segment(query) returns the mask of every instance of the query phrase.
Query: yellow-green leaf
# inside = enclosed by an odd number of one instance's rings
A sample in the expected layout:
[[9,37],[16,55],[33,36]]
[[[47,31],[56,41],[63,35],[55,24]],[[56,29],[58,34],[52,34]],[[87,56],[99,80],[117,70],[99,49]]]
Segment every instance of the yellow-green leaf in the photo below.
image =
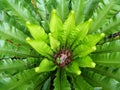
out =
[[47,59],[43,59],[38,67],[35,68],[35,72],[39,73],[52,71],[56,69],[57,67],[53,62]]
[[34,40],[30,40],[30,38],[28,38],[26,39],[29,44],[39,53],[44,56],[49,57],[51,56],[49,55],[53,55],[53,52],[49,46],[43,41]]
[[99,34],[92,34],[87,36],[83,39],[82,44],[84,44],[90,46],[94,46],[106,35],[103,33]]
[[93,47],[86,45],[82,44],[80,45],[74,49],[73,54],[74,58],[79,57],[83,57],[87,55],[96,50],[96,47],[94,45]]
[[58,69],[56,74],[56,78],[54,80],[54,90],[71,90],[69,82],[67,79],[66,71],[63,69]]
[[31,24],[28,22],[27,21],[26,25],[28,28],[30,32],[34,39],[39,40],[46,42],[48,42],[48,35],[47,35],[42,27],[36,24]]
[[52,50],[56,52],[57,51],[60,49],[60,42],[51,35],[51,33],[49,33],[50,45]]
[[56,39],[61,41],[62,37],[61,39],[61,34],[63,34],[63,25],[61,20],[58,16],[55,9],[54,11],[53,9],[51,16],[50,23],[49,27],[50,25],[50,30],[51,34],[55,37],[53,38],[57,38]]
[[64,34],[62,37],[63,37],[63,44],[65,45],[66,44],[70,44],[72,39],[73,42],[74,38],[74,33],[76,29],[75,26],[75,20],[74,11],[71,11],[66,21],[65,21],[63,26]]
[[82,67],[87,67],[94,68],[96,64],[95,64],[89,56],[87,56],[85,57],[76,59],[75,62],[78,63],[79,66]]
[[81,72],[79,68],[79,65],[75,62],[73,62],[65,68],[67,72],[72,73],[79,75],[81,74]]
[[76,36],[72,47],[74,48],[74,47],[80,43],[77,43],[81,40],[83,40],[87,34],[92,21],[92,19],[89,19],[89,20],[83,23],[81,23],[76,27],[77,33],[77,35]]

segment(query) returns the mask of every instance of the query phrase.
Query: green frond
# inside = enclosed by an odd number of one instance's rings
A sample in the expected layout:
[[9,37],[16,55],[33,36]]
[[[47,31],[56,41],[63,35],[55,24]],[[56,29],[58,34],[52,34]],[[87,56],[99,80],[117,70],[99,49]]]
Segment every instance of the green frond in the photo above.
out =
[[120,68],[118,67],[119,68],[106,67],[102,66],[98,66],[93,69],[89,69],[95,72],[108,77],[113,78],[118,81],[120,82],[120,76],[119,78],[120,74]]
[[92,46],[92,47],[96,45],[99,41],[105,37],[105,34],[103,33],[99,34],[94,34],[88,35],[83,39],[84,40],[80,42],[84,45]]
[[62,42],[61,38],[62,40],[63,31],[63,24],[61,20],[57,14],[56,11],[57,10],[53,10],[51,14],[50,25],[49,25],[50,27],[50,31],[51,33],[54,37],[55,38],[60,41],[61,41],[61,44]]
[[120,52],[120,40],[115,40],[113,41],[104,43],[103,45],[97,45],[97,49],[96,49],[95,53],[103,53],[116,52]]
[[106,20],[107,21],[112,17],[118,12],[120,11],[120,7],[119,4],[120,4],[119,0],[106,0],[108,1],[104,0],[103,1],[102,3],[99,3],[99,7],[97,9],[94,13],[93,15],[94,15],[92,19],[93,19],[93,22],[90,30],[89,33],[92,33],[93,31],[97,31],[101,26],[105,24]]
[[43,89],[44,90],[44,88],[46,89],[45,90],[47,89],[45,88],[50,88],[48,87],[43,87],[45,86],[43,85],[49,84],[51,84],[47,82],[49,82],[49,79],[50,73],[43,73],[39,75],[38,74],[38,78],[37,76],[34,80],[33,78],[34,83],[34,87],[35,85],[34,90],[38,90]]
[[[0,82],[1,80],[0,85],[1,89],[12,90],[13,90],[18,87],[24,83],[25,84],[29,82],[30,84],[30,80],[34,78],[32,77],[35,77],[37,75],[32,69],[30,70],[29,70],[19,73],[14,76],[6,75],[4,73],[2,77],[0,77]],[[9,77],[8,78],[8,76],[9,76]]]
[[94,46],[92,47],[85,45],[82,44],[80,45],[74,49],[73,54],[74,55],[73,59],[76,59],[76,57],[83,57],[87,55],[96,50],[96,47]]
[[115,67],[120,66],[120,57],[119,59],[120,55],[120,52],[110,52],[112,53],[108,52],[110,53],[102,53],[92,54],[91,56],[94,62],[98,64],[107,66],[111,66]]
[[82,74],[81,73],[81,69],[80,71],[78,63],[74,62],[70,64],[64,69],[68,72],[71,73],[78,75]]
[[24,44],[26,44],[25,38],[27,37],[25,34],[13,26],[8,26],[10,25],[6,22],[2,22],[0,25],[0,34],[1,38],[8,39],[8,40],[12,40],[14,42],[18,42]]
[[120,39],[120,0],[0,0],[0,90],[120,90]]
[[61,70],[63,69],[59,70],[58,70],[56,74],[56,78],[54,80],[54,90],[71,90],[70,87],[69,83],[67,79],[65,70]]
[[10,26],[8,27],[12,27],[16,28],[22,32],[27,35],[29,35],[29,33],[25,26],[17,20],[16,21],[15,17],[9,15],[8,13],[1,10],[0,15],[0,23],[3,24],[1,23],[6,23]]
[[28,28],[28,29],[30,32],[32,36],[35,40],[40,40],[45,42],[48,43],[48,37],[47,32],[46,34],[44,30],[41,26],[34,24],[32,24],[28,22],[27,21],[26,25]]
[[56,1],[54,0],[30,0],[32,1],[32,5],[33,4],[38,16],[39,16],[41,20],[41,24],[45,31],[49,33],[50,31],[49,27],[49,23],[51,15],[52,10],[56,8]]
[[83,76],[85,80],[93,86],[96,87],[98,87],[103,90],[119,90],[120,88],[120,83],[114,79],[104,76],[101,75],[97,73],[92,73],[94,72],[87,71],[86,74],[85,72]]
[[85,16],[85,20],[89,20],[87,19],[91,18],[91,16],[92,16],[94,11],[97,7],[99,3],[101,0],[89,0],[89,2],[87,2],[84,12]]
[[84,11],[86,4],[88,0],[71,0],[72,6],[72,8],[75,12],[75,21],[77,25],[82,22],[83,22],[85,15],[84,16]]
[[25,69],[33,67],[34,65],[38,63],[38,60],[32,58],[28,58],[26,59],[19,59],[21,60],[17,59],[16,60],[8,59],[4,59],[0,60],[0,72],[4,71],[8,71],[8,72],[16,70],[17,71],[25,70]]
[[77,35],[73,37],[75,37],[74,40],[71,45],[73,45],[71,47],[72,49],[76,47],[78,44],[79,46],[79,41],[83,40],[87,34],[91,23],[92,21],[92,19],[89,19],[89,20],[83,23],[80,23],[78,26],[77,24],[76,31],[72,32],[76,34]]
[[101,31],[107,34],[108,35],[112,33],[114,33],[120,31],[120,25],[119,27],[120,23],[120,12],[115,16],[113,17],[103,26]]
[[[44,17],[46,16],[46,12],[44,10],[46,9],[44,7],[45,7],[44,1],[43,0],[40,0],[40,1],[39,0],[31,0],[31,3],[30,4],[32,4],[32,7],[34,7],[34,10],[35,10],[37,16],[39,17],[40,20],[42,20],[43,17],[42,16],[44,14]],[[44,11],[44,13],[43,14],[42,13]],[[41,10],[41,13],[40,13]],[[41,15],[42,14],[42,15]]]
[[0,6],[1,7],[3,11],[7,12],[12,16],[16,17],[17,20],[20,20],[18,21],[25,24],[26,21],[30,21],[36,23],[38,23],[33,17],[29,11],[28,10],[30,9],[27,9],[27,5],[28,7],[27,3],[26,6],[24,0],[18,1],[20,0],[3,0],[5,1],[1,1]]
[[65,21],[63,25],[63,37],[62,35],[63,40],[63,44],[65,47],[69,47],[67,46],[72,43],[75,37],[76,32],[75,34],[76,29],[75,22],[75,14],[74,16],[75,12],[72,10],[69,15],[67,19]]
[[39,53],[44,56],[48,57],[50,60],[52,55],[53,55],[53,51],[51,50],[50,46],[49,46],[43,41],[34,40],[30,40],[30,38],[28,38],[26,39],[29,44]]
[[[0,77],[0,85],[1,89],[5,90],[3,89],[10,90],[19,90],[19,87],[23,88],[25,86],[23,85],[28,85],[29,88],[32,82],[34,84],[39,81],[36,80],[40,79],[41,81],[41,82],[48,77],[46,76],[50,74],[45,74],[45,73],[40,75],[40,76],[36,73],[35,73],[33,69],[29,69],[31,70],[25,70],[22,72],[15,74],[17,75],[11,76],[6,74],[6,76],[4,73],[2,77]],[[47,77],[42,77],[45,76]],[[33,88],[35,88],[34,86]]]
[[51,35],[51,33],[49,33],[50,45],[52,50],[55,52],[60,50],[60,42]]
[[75,59],[75,61],[79,66],[80,67],[84,67],[95,68],[96,65],[93,61],[89,56],[85,56],[87,57],[79,58]]
[[50,89],[51,79],[52,78],[48,78],[44,85],[43,84],[42,90],[49,90]]
[[46,5],[48,3],[44,0],[31,0],[32,3],[35,9],[37,14],[40,18],[42,20],[43,20],[47,21],[48,17],[49,16],[46,16],[50,14],[48,13]]
[[32,48],[26,47],[24,47],[24,46],[20,44],[12,43],[12,41],[11,40],[3,41],[5,40],[0,40],[0,53],[1,51],[0,56],[1,58],[5,56],[9,57],[7,56],[11,57],[15,57],[13,56],[20,57],[38,57],[38,54],[34,53],[36,52],[30,49]]
[[38,67],[35,68],[35,72],[39,73],[52,71],[56,69],[57,67],[58,66],[54,66],[56,65],[51,61],[47,59],[43,59]]
[[72,83],[74,87],[74,90],[94,90],[94,88],[88,83],[84,80],[82,76],[74,76],[76,75],[72,76]]
[[56,6],[57,4],[56,9],[59,16],[62,20],[64,22],[67,17],[69,13],[69,4],[70,0],[56,0]]

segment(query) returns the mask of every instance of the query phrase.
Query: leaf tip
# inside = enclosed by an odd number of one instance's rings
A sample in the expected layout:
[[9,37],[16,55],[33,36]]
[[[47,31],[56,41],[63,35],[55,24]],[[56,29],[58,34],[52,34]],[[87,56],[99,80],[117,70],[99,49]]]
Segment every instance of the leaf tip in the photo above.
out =
[[26,41],[32,40],[28,37],[27,36]]
[[35,70],[35,72],[39,72],[39,67],[36,67]]
[[26,25],[29,25],[31,23],[28,21],[27,20]]
[[96,64],[97,63],[92,62],[92,68],[95,68]]
[[50,36],[51,36],[51,33],[47,34]]
[[91,22],[94,20],[90,19],[87,21],[91,23]]
[[77,73],[77,75],[80,75],[81,73],[80,69]]
[[75,13],[74,10],[71,10],[71,14],[74,14]]
[[101,33],[101,36],[104,37],[106,35],[103,33]]
[[96,46],[92,47],[93,50],[95,51],[96,50]]
[[55,14],[56,14],[56,9],[53,9],[52,13]]

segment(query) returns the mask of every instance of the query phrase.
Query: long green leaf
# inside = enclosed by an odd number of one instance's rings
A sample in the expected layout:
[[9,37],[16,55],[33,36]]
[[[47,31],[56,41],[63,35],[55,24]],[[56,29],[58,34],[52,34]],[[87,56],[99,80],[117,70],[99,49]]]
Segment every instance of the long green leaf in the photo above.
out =
[[116,41],[108,42],[107,42],[102,45],[98,45],[97,47],[97,51],[96,49],[95,53],[99,53],[108,52],[106,53],[113,52],[120,52],[120,40],[114,40]]
[[27,37],[24,33],[20,31],[16,28],[13,26],[9,26],[9,23],[3,22],[0,24],[0,34],[1,38],[8,39],[8,40],[12,40],[14,42],[15,41],[16,43],[16,41],[23,44],[26,44],[25,38]]
[[75,90],[94,90],[92,86],[84,80],[82,76],[72,76],[72,82]]
[[0,13],[0,22],[2,26],[3,22],[6,23],[8,23],[9,27],[13,27],[16,28],[22,32],[28,35],[29,35],[28,31],[24,25],[20,23],[19,22],[16,18],[10,15],[7,14],[9,13],[2,11]]
[[[43,73],[41,74],[37,77],[37,78],[33,80],[34,84],[35,85],[34,90],[39,90],[42,89],[40,90],[45,89],[49,88],[49,86],[47,87],[44,86],[51,83],[47,83],[51,80],[49,80],[50,78],[50,73]],[[43,86],[43,84],[44,84],[44,85]]]
[[83,74],[84,79],[93,86],[95,87],[99,87],[103,90],[119,90],[120,88],[120,83],[114,79],[103,76],[97,73],[89,72],[87,72]]
[[69,83],[67,79],[65,70],[58,70],[56,74],[56,78],[54,80],[54,90],[71,90],[70,87]]
[[61,20],[58,16],[55,9],[54,11],[53,9],[51,16],[50,23],[49,27],[50,25],[50,31],[53,37],[60,41],[61,41],[62,44],[62,37],[61,37],[63,34],[63,24]]
[[98,5],[98,3],[102,0],[89,0],[87,3],[84,11],[85,15],[85,20],[87,20],[92,16],[94,11]]
[[0,6],[2,9],[8,12],[10,11],[13,12],[9,14],[12,16],[15,16],[17,20],[18,19],[20,20],[18,21],[25,24],[26,21],[30,21],[36,23],[38,23],[33,17],[30,13],[27,8],[28,5],[26,4],[27,5],[23,5],[26,3],[22,0],[21,1],[17,0],[13,1],[15,0],[3,0],[5,1],[1,1]]
[[103,37],[104,39],[105,34],[103,33],[99,34],[96,34],[88,35],[83,39],[84,40],[80,42],[85,45],[92,46],[92,47],[96,45]]
[[92,21],[92,19],[89,19],[89,20],[83,23],[80,23],[78,26],[77,24],[76,31],[73,32],[77,34],[76,35],[73,42],[72,43],[72,49],[76,47],[75,46],[79,45],[78,41],[79,43],[79,41],[84,39],[88,32],[90,25]]
[[77,57],[83,57],[87,55],[96,50],[96,47],[95,46],[91,47],[90,47],[86,45],[81,44],[80,46],[79,44],[78,48],[77,46],[73,52],[74,59]]
[[120,74],[120,68],[119,67],[117,68],[107,67],[101,66],[97,66],[93,69],[89,69],[97,73],[104,75],[108,77],[113,78],[120,82],[120,76],[119,78]]
[[16,76],[10,76],[10,74],[8,78],[8,75],[4,76],[5,74],[1,77],[0,78],[0,85],[1,89],[5,90],[3,89],[9,90],[13,90],[23,84],[29,83],[33,81],[31,80],[34,80],[33,76],[34,77],[38,76],[37,75],[34,71],[33,69],[29,69],[31,70],[26,70],[23,72],[21,72],[15,75]]
[[44,30],[41,26],[33,24],[32,24],[28,22],[27,21],[26,25],[28,28],[31,34],[35,40],[39,40],[43,41],[47,43],[48,41],[48,37],[47,32],[46,34]]
[[32,58],[28,58],[26,59],[21,59],[19,60],[15,59],[17,60],[8,59],[4,59],[0,61],[0,72],[3,71],[10,71],[19,70],[23,70],[31,67],[38,63],[38,60]]
[[87,0],[72,0],[71,2],[72,4],[72,8],[75,12],[75,20],[76,24],[78,24],[84,20],[84,11]]
[[75,59],[75,63],[76,61],[80,67],[86,67],[95,68],[96,65],[93,61],[89,56],[85,56],[87,57],[79,58]]
[[39,73],[52,71],[56,69],[58,67],[54,64],[55,63],[47,59],[43,59],[38,67],[35,68],[35,72]]
[[120,23],[120,13],[118,13],[118,14],[108,21],[105,26],[103,26],[101,31],[106,33],[108,35],[112,33],[120,31],[120,25],[119,27]]
[[53,56],[53,52],[50,47],[51,46],[49,46],[43,41],[34,40],[30,40],[30,38],[25,39],[27,40],[27,41],[36,51],[42,55],[48,57],[49,59],[52,54]]
[[72,73],[78,75],[82,74],[81,73],[81,69],[80,71],[78,63],[74,62],[71,63],[73,64],[69,64],[65,69],[67,72]]
[[45,83],[42,89],[43,90],[50,90],[51,78],[49,78]]
[[69,5],[68,7],[69,3],[70,0],[56,0],[57,7],[55,8],[57,8],[57,12],[60,17],[62,19],[63,23],[67,17],[69,13]]
[[99,6],[94,14],[93,18],[93,22],[90,30],[89,33],[93,33],[91,32],[98,30],[104,23],[105,25],[106,20],[107,22],[108,20],[109,19],[117,13],[120,9],[119,3],[120,4],[119,0],[106,0],[108,1],[104,0],[103,1],[102,3],[99,3]]
[[19,44],[15,44],[8,40],[9,41],[0,40],[0,52],[1,50],[0,56],[1,58],[5,56],[9,57],[7,56],[11,57],[15,57],[13,56],[20,57],[28,57],[26,56],[33,57],[38,57],[38,56],[34,51],[29,48],[29,46],[27,47],[25,47],[22,45],[19,46]]
[[120,52],[113,52],[111,53],[102,53],[98,54],[100,53],[96,54],[92,54],[91,56],[94,62],[100,64],[107,66],[120,66],[120,57],[119,59],[120,55]]
[[52,50],[55,52],[60,50],[60,42],[51,35],[51,33],[49,33],[50,45]]
[[75,20],[74,17],[75,19],[74,14],[75,12],[72,10],[69,15],[67,19],[66,19],[64,23],[63,28],[64,32],[63,30],[64,34],[63,32],[63,46],[64,44],[67,48],[66,44],[67,45],[71,44],[74,40],[76,33],[73,32],[76,32]]
[[46,20],[47,18],[46,5],[44,4],[46,4],[44,0],[31,0],[33,5],[35,6],[33,7],[37,10],[37,14],[43,19]]

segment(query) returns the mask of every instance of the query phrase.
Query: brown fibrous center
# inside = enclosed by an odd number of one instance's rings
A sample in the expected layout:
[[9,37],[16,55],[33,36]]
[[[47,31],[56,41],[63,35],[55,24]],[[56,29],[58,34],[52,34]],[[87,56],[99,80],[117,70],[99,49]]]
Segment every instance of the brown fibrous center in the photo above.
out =
[[58,65],[60,67],[64,67],[70,63],[72,58],[72,54],[70,50],[64,49],[60,50],[56,55],[55,53],[54,59],[54,63]]

